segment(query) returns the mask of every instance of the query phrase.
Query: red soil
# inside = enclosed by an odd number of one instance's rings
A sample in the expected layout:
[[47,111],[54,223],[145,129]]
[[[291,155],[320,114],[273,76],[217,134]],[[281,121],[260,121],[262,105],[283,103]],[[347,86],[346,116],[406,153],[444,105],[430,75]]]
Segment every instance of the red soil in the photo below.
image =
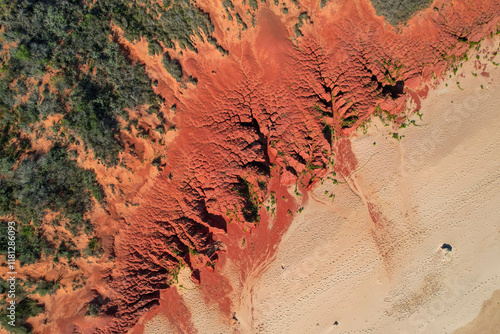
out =
[[[288,15],[282,14],[279,7],[259,2],[260,9],[255,12],[255,29],[246,13],[250,7],[234,2],[235,8],[248,26],[247,31],[239,31],[236,20],[228,21],[220,0],[198,0],[199,7],[209,13],[216,28],[213,36],[230,55],[222,56],[213,45],[194,39],[198,52],[168,50],[178,57],[186,74],[198,78],[198,84],[182,88],[161,66],[161,56],[148,56],[146,41],[131,43],[123,38],[117,27],[115,38],[129,51],[133,59],[145,64],[148,75],[159,82],[155,90],[167,101],[163,110],[163,123],[174,124],[180,132],[165,150],[165,166],[160,174],[145,171],[144,178],[150,178],[148,186],[130,195],[141,205],[133,210],[121,211],[122,206],[113,206],[112,222],[103,219],[103,224],[115,226],[101,231],[116,234],[108,246],[114,249],[116,269],[91,284],[100,284],[99,295],[110,300],[101,309],[111,317],[101,319],[99,330],[79,320],[72,323],[83,332],[123,333],[132,328],[139,318],[150,310],[148,317],[162,309],[180,332],[193,332],[189,312],[174,289],[168,289],[181,263],[193,269],[193,278],[201,284],[207,302],[216,303],[229,322],[232,314],[231,294],[234,289],[220,271],[228,259],[238,264],[242,281],[264,270],[287,228],[298,205],[285,188],[296,183],[309,187],[325,171],[332,152],[336,154],[336,170],[347,177],[358,164],[350,158],[350,142],[343,139],[375,112],[377,106],[395,115],[402,112],[411,91],[414,98],[425,95],[427,84],[447,68],[453,56],[461,56],[470,46],[457,38],[476,41],[496,30],[500,17],[500,3],[496,1],[436,1],[429,9],[418,14],[398,32],[379,18],[366,0],[345,0],[331,2],[321,11],[317,1],[300,1],[300,10],[290,2]],[[271,191],[276,192],[277,204],[276,221],[272,223],[262,208],[260,223],[249,221],[244,209],[250,203],[242,196],[247,190],[255,202],[262,202]],[[303,37],[295,39],[293,29],[300,12],[307,12],[312,23],[305,22],[301,29]],[[384,95],[382,87],[404,80],[404,95]],[[325,130],[325,123],[334,130],[334,139]],[[380,223],[374,207],[374,224]],[[348,127],[343,121],[348,118],[354,123]],[[182,312],[170,310],[181,307]],[[175,104],[175,111],[168,109]]]

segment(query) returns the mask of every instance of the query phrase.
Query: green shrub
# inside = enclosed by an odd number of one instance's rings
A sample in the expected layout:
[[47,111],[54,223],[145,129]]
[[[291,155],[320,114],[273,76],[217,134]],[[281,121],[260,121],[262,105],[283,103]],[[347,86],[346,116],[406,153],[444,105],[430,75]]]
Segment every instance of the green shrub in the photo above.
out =
[[418,11],[424,9],[432,3],[432,0],[389,0],[391,1],[383,0],[371,0],[372,3],[378,15],[384,16],[391,25],[396,26],[400,23],[406,23],[411,17],[414,14]]

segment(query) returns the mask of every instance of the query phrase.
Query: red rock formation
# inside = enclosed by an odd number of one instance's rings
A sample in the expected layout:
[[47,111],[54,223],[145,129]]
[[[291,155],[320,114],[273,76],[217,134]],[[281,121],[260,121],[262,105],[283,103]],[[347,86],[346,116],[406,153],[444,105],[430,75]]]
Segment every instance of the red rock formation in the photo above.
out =
[[[116,37],[135,60],[145,64],[149,77],[159,82],[156,90],[166,101],[164,115],[181,131],[166,150],[166,165],[133,215],[125,216],[114,244],[117,268],[100,283],[106,286],[103,297],[111,300],[101,308],[109,317],[98,333],[124,333],[134,325],[140,316],[161,304],[160,292],[170,286],[180,265],[190,266],[194,271],[194,278],[202,283],[204,293],[231,319],[230,282],[216,271],[229,256],[240,264],[242,279],[263,268],[257,265],[273,256],[274,248],[290,223],[295,205],[285,186],[297,183],[309,186],[326,170],[332,150],[340,157],[336,168],[342,173],[348,173],[356,162],[349,160],[347,142],[335,139],[348,135],[378,109],[385,110],[395,115],[402,112],[410,92],[424,91],[432,78],[441,75],[454,57],[460,57],[470,46],[465,41],[477,41],[497,29],[500,16],[500,1],[435,1],[431,7],[413,18],[406,27],[394,28],[387,25],[366,0],[332,1],[322,10],[317,1],[300,1],[300,9],[290,2],[287,16],[270,1],[259,4],[259,10],[234,2],[235,9],[249,29],[243,30],[236,20],[228,21],[220,0],[202,0],[197,4],[210,15],[216,29],[214,36],[229,55],[224,56],[211,44],[196,39],[197,53],[190,51],[175,52],[187,74],[198,79],[197,85],[189,84],[185,90],[162,68],[160,57],[148,57],[145,41],[133,44],[123,39],[118,29]],[[271,227],[263,215],[259,226],[254,207],[272,191],[277,192],[277,220]],[[295,38],[294,28],[300,13],[308,13],[300,30],[304,36]],[[181,330],[189,331],[189,321],[183,324],[177,315],[171,315]],[[241,247],[241,238],[246,237],[246,247]],[[167,111],[175,103],[175,111]]]

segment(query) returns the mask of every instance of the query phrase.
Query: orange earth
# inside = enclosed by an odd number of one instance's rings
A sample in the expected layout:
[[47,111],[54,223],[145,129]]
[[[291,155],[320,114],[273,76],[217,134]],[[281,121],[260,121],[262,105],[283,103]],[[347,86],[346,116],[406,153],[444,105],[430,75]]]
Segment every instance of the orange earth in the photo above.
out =
[[[180,61],[186,76],[197,78],[197,84],[180,85],[162,66],[162,56],[148,56],[147,41],[127,41],[117,26],[113,37],[128,51],[133,60],[146,65],[147,74],[155,82],[154,91],[165,100],[161,121],[139,109],[140,125],[149,130],[161,124],[170,130],[154,144],[137,137],[135,133],[122,132],[126,147],[123,157],[129,161],[130,170],[106,168],[93,158],[80,159],[82,165],[95,170],[108,195],[108,207],[94,210],[92,217],[107,255],[112,256],[114,263],[102,262],[88,265],[86,287],[76,292],[60,293],[45,299],[48,319],[33,319],[36,330],[43,333],[126,333],[142,333],[145,321],[162,312],[177,332],[194,333],[190,311],[174,286],[180,267],[188,267],[206,303],[215,304],[227,323],[233,322],[232,294],[240,289],[222,272],[230,259],[232,272],[243,282],[256,279],[272,258],[295,213],[307,199],[309,190],[332,163],[336,172],[345,176],[357,168],[349,136],[373,114],[385,112],[397,122],[416,111],[434,82],[475,43],[498,32],[500,17],[500,1],[437,0],[427,9],[418,13],[404,26],[394,28],[378,16],[368,0],[332,0],[321,10],[317,0],[299,1],[299,6],[288,0],[283,0],[289,10],[286,15],[274,4],[259,2],[258,11],[235,1],[233,14],[239,13],[248,28],[243,30],[240,23],[228,20],[220,0],[197,0],[196,5],[209,14],[215,28],[214,37],[227,54],[223,54],[207,41],[195,38],[196,51],[164,49]],[[106,300],[101,309],[107,315],[91,319],[85,317],[86,303],[95,298]],[[308,13],[300,29],[303,36],[295,37],[294,28],[300,13]],[[152,168],[151,162],[159,156],[161,169]],[[261,202],[257,220],[251,206]],[[410,99],[416,101],[416,108],[406,108]],[[377,207],[369,211],[377,223]],[[111,182],[120,190],[111,195]],[[296,185],[294,194],[287,190],[290,185]],[[128,148],[133,146],[137,156],[132,156]],[[271,192],[275,202],[268,204]],[[255,15],[254,25],[248,12]]]

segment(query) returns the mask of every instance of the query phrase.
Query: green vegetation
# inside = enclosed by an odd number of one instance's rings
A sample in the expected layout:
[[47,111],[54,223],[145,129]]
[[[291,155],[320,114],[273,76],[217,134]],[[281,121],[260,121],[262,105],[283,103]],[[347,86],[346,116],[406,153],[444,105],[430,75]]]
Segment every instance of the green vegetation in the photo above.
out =
[[294,32],[297,38],[303,36],[302,32],[300,29],[303,25],[305,20],[306,21],[310,21],[310,17],[308,16],[307,12],[304,12],[300,13],[298,18],[298,22],[294,27]]
[[[24,130],[30,130],[31,124],[50,114],[59,113],[66,114],[61,125],[81,138],[86,146],[92,149],[96,156],[109,163],[116,163],[120,145],[116,135],[119,129],[117,117],[127,118],[123,108],[146,104],[157,105],[159,101],[153,93],[150,82],[142,66],[132,65],[118,45],[108,40],[111,34],[110,17],[108,10],[113,1],[97,2],[90,8],[78,1],[63,0],[42,2],[32,1],[15,2],[0,14],[6,30],[3,36],[5,42],[19,42],[18,46],[10,50],[10,54],[14,55],[5,66],[0,81],[0,85],[4,88],[17,79],[16,89],[2,89],[0,100],[7,110],[13,110],[9,116],[3,115],[1,122],[4,127],[16,126]],[[48,87],[40,87],[38,83],[30,86],[31,81],[39,82],[49,69],[57,70],[59,74],[50,81],[56,92],[49,92]],[[21,95],[29,95],[28,101],[19,104]],[[70,107],[68,112],[66,106]]]
[[307,162],[306,169],[312,171],[314,171],[312,170],[323,168],[323,166],[319,165],[315,165],[311,162],[309,162],[308,164]]
[[95,174],[91,171],[78,167],[75,161],[69,159],[66,149],[60,146],[55,146],[47,154],[31,156],[20,163],[16,170],[5,170],[1,172],[7,177],[0,179],[0,215],[13,214],[22,223],[27,224],[32,220],[37,227],[43,217],[46,209],[54,211],[63,211],[66,216],[76,223],[83,223],[82,215],[92,207],[91,197],[94,196],[98,201],[102,201],[104,195],[95,178]]
[[[170,278],[166,279],[165,283],[170,286],[177,284],[178,284],[178,276],[180,272],[180,271],[185,265],[184,261],[183,263],[182,261],[178,266],[171,270],[167,270],[169,277]],[[209,262],[207,262],[207,266],[209,266]]]
[[97,317],[100,312],[101,306],[99,303],[95,302],[92,302],[88,304],[87,309],[86,316]]
[[37,286],[33,293],[37,293],[43,296],[43,295],[52,294],[56,292],[59,288],[59,283],[57,282],[51,282],[43,279],[41,280],[37,280],[36,285],[37,283]]
[[320,8],[323,9],[330,0],[321,0],[320,3]]
[[277,201],[274,190],[270,192],[270,197],[267,203],[266,204],[266,210],[268,213],[269,211],[271,215],[275,215],[277,207]]
[[[16,250],[17,258],[22,266],[28,264],[32,264],[41,258],[42,254],[54,256],[54,262],[58,262],[61,257],[67,258],[68,260],[81,255],[74,243],[66,241],[61,242],[57,247],[54,243],[49,243],[44,236],[43,232],[34,226],[20,223],[18,228],[18,232],[16,236]],[[3,221],[0,226],[0,231],[2,234],[0,237],[0,242],[4,242],[5,246],[7,243],[7,229],[6,225]],[[7,248],[2,247],[0,254],[5,255],[7,251]]]
[[[165,0],[162,6],[152,0],[138,2],[114,0],[81,1],[73,0],[15,0],[0,2],[2,53],[0,60],[0,215],[13,217],[17,224],[16,255],[22,266],[34,263],[44,256],[52,256],[55,263],[64,258],[74,266],[72,259],[81,256],[101,256],[103,252],[98,238],[94,237],[91,222],[84,218],[96,202],[105,203],[104,193],[93,171],[79,167],[76,161],[77,152],[68,150],[71,144],[79,145],[110,167],[119,164],[119,154],[123,147],[118,135],[121,128],[120,122],[132,123],[124,109],[150,105],[148,112],[157,113],[163,100],[154,94],[153,85],[142,65],[132,62],[126,49],[119,44],[112,23],[123,29],[126,38],[133,41],[143,36],[148,41],[149,54],[164,54],[163,46],[172,47],[177,43],[183,48],[195,49],[191,36],[206,38],[223,53],[227,54],[210,35],[214,29],[208,15],[196,8],[191,0]],[[88,247],[81,252],[72,241],[59,238],[52,240],[46,236],[40,226],[49,211],[56,213],[50,224],[63,226],[74,236],[84,233],[90,236]],[[32,330],[25,320],[43,311],[43,307],[28,297],[24,291],[17,291],[17,324],[14,333],[28,333]],[[167,54],[163,56],[165,68],[179,81],[183,80],[183,71],[178,61]],[[43,295],[55,293],[59,288],[59,283],[39,280],[30,291]],[[31,145],[31,138],[39,139],[42,135],[52,143],[47,152],[36,152]],[[7,224],[0,222],[0,254],[7,254]],[[55,114],[62,114],[62,119],[47,129],[38,123]],[[5,298],[0,300],[2,324],[5,319]],[[100,311],[89,305],[89,315],[95,315]],[[188,78],[187,82],[196,84],[197,78]]]
[[[15,327],[10,326],[7,322],[10,320],[7,316],[7,305],[5,299],[0,300],[0,322],[4,328],[8,329],[12,334],[23,334],[32,332],[32,326],[27,323],[26,322],[28,318],[35,316],[44,311],[44,307],[36,301],[28,297],[28,293],[26,291],[27,282],[16,281],[16,296]],[[1,293],[5,293],[9,284],[5,280],[0,280],[0,289]]]
[[241,25],[241,30],[243,31],[247,30],[247,26],[245,22],[244,23],[241,17],[237,12],[236,14],[236,19],[238,24]]
[[194,256],[198,255],[199,254],[195,246],[194,248],[188,247],[188,250],[189,254],[193,255]]
[[250,6],[253,10],[257,10],[258,8],[258,4],[256,0],[249,0],[249,4]]
[[[38,227],[48,210],[61,213],[57,218],[63,217],[69,220],[69,230],[75,235],[79,233],[92,233],[92,227],[89,221],[84,219],[83,215],[92,208],[93,198],[101,202],[104,196],[93,172],[78,167],[75,161],[69,159],[66,149],[60,146],[55,146],[46,154],[33,155],[23,160],[15,170],[7,169],[2,170],[3,176],[0,180],[0,215],[12,214],[18,223],[16,249],[21,265],[30,264],[40,259],[44,255],[53,255],[56,262],[61,256],[70,259],[81,254],[72,243],[61,242],[58,246],[49,243]],[[7,245],[7,224],[3,222],[0,226],[0,241],[1,245]],[[0,253],[6,254],[7,248],[2,246]],[[59,223],[58,218],[52,223]]]
[[399,141],[406,136],[403,135],[400,135],[397,133],[392,133],[392,137],[397,140]]
[[396,121],[397,116],[395,115],[393,115],[389,112],[381,108],[380,105],[377,105],[374,112],[374,115],[378,116],[383,124],[385,125],[383,126],[388,126],[392,123]]
[[425,8],[431,4],[433,0],[393,0],[389,1],[385,0],[371,0],[372,3],[378,15],[384,16],[391,25],[396,26],[400,23],[405,24],[414,13]]
[[352,116],[350,116],[344,119],[343,118],[342,124],[342,128],[349,128],[355,125],[358,120],[358,117],[354,115]]
[[89,240],[88,245],[86,251],[87,254],[93,256],[98,256],[102,255],[103,251],[100,244],[98,239],[94,237]]
[[234,6],[232,2],[229,0],[223,0],[223,5],[225,8],[229,8],[232,12],[234,10]]
[[298,187],[297,183],[296,183],[294,191],[295,196],[300,197],[298,196],[302,196],[302,195],[299,190]]
[[129,41],[137,40],[141,37],[145,37],[148,42],[155,41],[162,41],[166,47],[171,48],[174,46],[174,42],[178,42],[181,47],[196,50],[191,40],[191,35],[196,35],[201,38],[200,29],[207,37],[213,32],[214,28],[207,13],[204,13],[194,6],[192,2],[188,0],[169,0],[165,1],[163,6],[158,5],[157,1],[140,1],[141,5],[136,1],[124,2],[116,0],[106,1],[102,0],[97,2],[102,6],[104,12],[110,16],[116,24],[122,28],[125,32],[125,36]]
[[178,60],[171,58],[169,54],[167,53],[166,53],[163,58],[163,64],[165,68],[178,82],[182,82],[183,73],[182,68]]
[[[26,130],[33,123],[50,114],[61,113],[66,115],[61,125],[75,133],[83,140],[83,144],[93,150],[97,157],[108,163],[117,163],[117,156],[121,149],[121,145],[116,135],[119,130],[117,117],[128,118],[123,109],[146,104],[156,111],[161,101],[154,93],[143,66],[132,64],[116,41],[110,41],[112,21],[124,30],[126,38],[133,40],[144,37],[148,40],[150,53],[159,54],[163,52],[159,42],[170,48],[177,42],[183,47],[194,49],[190,35],[210,36],[214,29],[207,14],[203,13],[187,0],[166,1],[162,8],[156,1],[148,1],[142,7],[134,2],[127,3],[117,0],[98,0],[91,6],[75,0],[23,1],[18,0],[4,5],[0,15],[3,24],[6,28],[2,37],[5,43],[18,42],[17,46],[10,50],[10,60],[3,66],[0,81],[0,131],[15,135],[17,128]],[[182,77],[182,70],[178,62],[166,55],[165,66],[179,82]],[[57,92],[51,92],[45,87],[40,87],[40,80],[51,69],[58,73],[50,82]],[[19,96],[29,96],[28,101],[20,104]],[[3,136],[0,141],[8,143],[11,138]],[[9,90],[9,85],[17,79],[16,86]],[[216,44],[214,38],[209,38],[209,42]],[[5,117],[5,112],[10,110],[11,114]]]
[[240,182],[235,186],[235,190],[238,194],[243,200],[243,215],[246,221],[251,222],[260,222],[260,217],[258,213],[260,207],[260,203],[259,198],[257,194],[254,190],[254,185],[242,178],[239,179]]

